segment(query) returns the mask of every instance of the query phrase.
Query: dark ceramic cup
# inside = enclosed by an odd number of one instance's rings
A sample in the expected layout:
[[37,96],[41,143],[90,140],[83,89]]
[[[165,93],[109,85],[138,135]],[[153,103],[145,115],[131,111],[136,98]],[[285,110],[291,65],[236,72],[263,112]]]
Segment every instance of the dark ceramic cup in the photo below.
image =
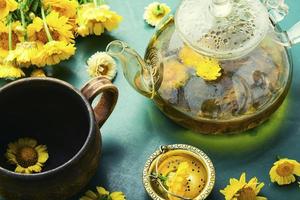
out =
[[[67,83],[57,79],[49,78],[27,78],[10,83],[0,89],[0,120],[1,124],[0,149],[0,195],[6,199],[35,200],[55,200],[66,199],[79,192],[88,182],[95,173],[98,167],[101,150],[101,136],[99,130],[111,113],[116,103],[118,96],[118,90],[109,80],[103,77],[99,77],[88,82],[80,92]],[[48,146],[49,158],[41,173],[25,175],[14,172],[14,167],[7,163],[5,156],[4,157],[8,143],[13,142],[22,137],[28,137],[35,138],[39,144],[44,144]],[[91,105],[93,101],[98,95],[102,95],[97,104],[93,109]]]

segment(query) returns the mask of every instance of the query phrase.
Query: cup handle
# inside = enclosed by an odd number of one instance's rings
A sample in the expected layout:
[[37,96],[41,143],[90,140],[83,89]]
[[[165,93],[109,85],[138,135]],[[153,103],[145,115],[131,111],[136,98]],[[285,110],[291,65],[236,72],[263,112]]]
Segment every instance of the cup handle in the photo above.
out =
[[95,107],[93,108],[94,110],[95,119],[99,127],[103,127],[102,126],[108,118],[112,112],[116,104],[118,97],[118,91],[117,87],[112,84],[110,80],[105,77],[101,76],[103,77],[97,77],[91,80],[87,83],[84,86],[81,90],[82,93],[87,99],[91,105],[97,96],[102,94],[102,95],[99,101]]

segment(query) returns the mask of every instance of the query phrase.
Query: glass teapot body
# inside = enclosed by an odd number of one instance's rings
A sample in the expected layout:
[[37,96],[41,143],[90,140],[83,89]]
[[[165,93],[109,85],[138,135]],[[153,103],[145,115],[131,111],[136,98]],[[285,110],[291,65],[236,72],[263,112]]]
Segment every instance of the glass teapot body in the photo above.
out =
[[[135,51],[122,41],[112,41],[107,48],[108,53],[119,59],[122,64],[124,75],[133,88],[145,96],[153,99],[162,112],[179,124],[185,127],[204,134],[235,133],[256,127],[269,118],[278,108],[282,103],[286,96],[291,82],[292,66],[289,49],[290,46],[300,42],[300,21],[288,31],[283,31],[275,25],[287,14],[287,7],[283,0],[263,0],[263,4],[256,0],[183,0],[176,13],[175,18],[171,15],[165,18],[162,23],[158,26],[156,34],[151,39],[143,60]],[[208,20],[206,26],[201,25]]]
[[[161,68],[153,71],[160,71],[159,78],[154,77],[156,88],[153,99],[162,112],[180,125],[198,132],[211,134],[241,132],[257,126],[269,118],[272,113],[280,106],[287,94],[291,80],[292,66],[289,57],[288,49],[274,41],[275,33],[271,30],[256,48],[246,55],[234,59],[220,60],[203,55],[195,50],[183,41],[176,29],[173,17],[170,17],[160,28],[150,42],[145,55],[145,60],[153,66]],[[201,72],[201,70],[216,64],[220,67],[219,71],[206,74]],[[217,78],[210,80],[209,76],[214,76],[213,73],[217,73]],[[201,62],[204,58],[209,62]]]

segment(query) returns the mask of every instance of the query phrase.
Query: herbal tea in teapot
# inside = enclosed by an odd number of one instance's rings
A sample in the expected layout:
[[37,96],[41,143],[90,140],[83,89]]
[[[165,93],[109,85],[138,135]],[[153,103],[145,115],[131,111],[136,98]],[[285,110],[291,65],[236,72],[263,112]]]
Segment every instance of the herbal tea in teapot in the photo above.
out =
[[279,27],[274,25],[284,17],[286,5],[279,1],[271,6],[270,1],[266,0],[263,5],[259,0],[183,0],[174,17],[170,16],[161,23],[156,33],[150,41],[144,59],[143,59],[123,41],[114,41],[108,45],[107,50],[110,54],[121,61],[124,74],[129,83],[140,93],[154,100],[163,113],[176,122],[183,126],[201,133],[211,134],[241,132],[257,126],[266,120],[281,104],[286,96],[290,85],[292,68],[290,61],[287,47],[300,42],[300,23],[296,24],[293,28],[286,32],[281,31]]

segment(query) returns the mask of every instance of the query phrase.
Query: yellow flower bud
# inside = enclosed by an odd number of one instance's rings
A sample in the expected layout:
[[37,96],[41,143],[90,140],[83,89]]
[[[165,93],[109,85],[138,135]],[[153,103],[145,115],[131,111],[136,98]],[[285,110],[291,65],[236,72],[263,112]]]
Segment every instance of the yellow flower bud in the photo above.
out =
[[24,35],[26,31],[26,30],[23,26],[19,25],[17,27],[16,25],[15,31],[16,31],[18,35]]
[[32,21],[35,17],[35,14],[32,12],[30,12],[29,16]]

